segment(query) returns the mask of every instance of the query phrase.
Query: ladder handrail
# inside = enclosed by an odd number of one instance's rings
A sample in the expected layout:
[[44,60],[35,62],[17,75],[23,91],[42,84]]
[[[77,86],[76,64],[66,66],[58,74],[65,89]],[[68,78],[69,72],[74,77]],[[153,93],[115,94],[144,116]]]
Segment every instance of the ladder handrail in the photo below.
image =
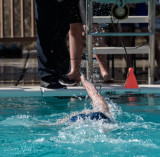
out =
[[[93,48],[92,37],[95,36],[135,36],[149,36],[150,41],[149,43],[149,47],[150,53],[148,53],[149,62],[148,65],[148,84],[150,84],[154,83],[154,70],[155,64],[154,66],[155,60],[155,0],[122,0],[123,2],[134,3],[140,3],[148,1],[148,17],[147,22],[149,25],[148,29],[149,29],[147,33],[116,33],[100,33],[92,32],[92,25],[94,20],[95,20],[93,16],[92,5],[93,2],[97,2],[102,3],[100,2],[107,3],[116,3],[117,5],[118,0],[87,0],[87,5],[86,3],[87,10],[86,8],[87,12],[86,18],[87,17],[86,23],[87,29],[86,36],[87,34],[87,50],[88,54],[87,67],[87,79],[93,81]],[[126,23],[128,22],[123,22]]]

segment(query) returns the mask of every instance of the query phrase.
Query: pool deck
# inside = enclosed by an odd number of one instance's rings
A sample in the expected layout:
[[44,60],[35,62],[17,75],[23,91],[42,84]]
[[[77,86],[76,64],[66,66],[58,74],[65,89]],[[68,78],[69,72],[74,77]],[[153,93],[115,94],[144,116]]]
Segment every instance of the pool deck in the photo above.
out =
[[[51,89],[41,88],[38,86],[22,86],[14,87],[16,86],[12,86],[10,87],[0,87],[0,97],[10,97],[27,96],[57,96],[55,97],[61,96],[76,97],[83,96],[87,95],[86,91],[83,87],[79,86],[73,87],[68,87],[65,89]],[[139,88],[137,89],[127,89],[123,86],[125,85],[117,85],[113,84],[115,85],[104,85],[102,86],[96,85],[96,87],[101,94],[107,93],[110,94],[125,94],[129,93],[142,94],[160,94],[160,85],[139,85]]]
[[[25,56],[27,52],[23,52],[24,57],[17,59],[18,58],[12,59],[5,59],[1,58],[0,61],[0,97],[7,97],[14,96],[12,97],[23,96],[71,96],[69,97],[75,96],[75,97],[79,96],[83,96],[87,95],[85,89],[81,86],[67,87],[67,89],[56,89],[56,90],[40,88],[37,67],[36,51],[31,51],[30,53],[30,57],[27,64],[26,68],[26,72],[23,78],[19,83],[18,86],[14,86],[15,83],[21,73],[22,69],[22,65],[24,64]],[[115,58],[115,65],[114,72],[115,74],[114,79],[115,83],[113,84],[102,84],[100,83],[102,78],[97,77],[101,73],[95,68],[99,67],[98,66],[97,62],[94,62],[95,69],[94,75],[94,79],[95,85],[101,94],[102,93],[118,94],[129,93],[159,93],[160,95],[160,82],[156,82],[156,84],[152,85],[147,85],[148,79],[146,73],[148,63],[147,60],[139,60],[138,59],[136,69],[137,67],[137,73],[142,72],[142,74],[136,76],[137,81],[139,86],[139,89],[125,89],[124,86],[126,78],[123,76],[125,67],[125,63],[124,59],[119,58]],[[86,67],[86,60],[82,61],[82,67]]]
[[[4,87],[13,86],[14,86],[15,82],[17,82],[22,75],[21,75],[24,70],[23,67],[26,60],[26,57],[29,52],[30,56],[27,62],[25,70],[25,73],[22,79],[19,83],[19,86],[35,86],[40,84],[40,81],[38,75],[38,70],[37,59],[36,54],[37,54],[36,50],[32,50],[30,51],[23,51],[23,56],[19,58],[0,58],[0,87],[6,86]],[[125,73],[126,63],[123,56],[115,56],[114,61],[114,67],[112,70],[112,64],[111,66],[112,61],[110,59],[110,64],[109,69],[112,76],[116,84],[124,84],[126,78],[124,75]],[[138,75],[136,77],[139,85],[140,84],[146,84],[148,79],[147,76],[147,71],[148,61],[146,60],[137,60],[136,63],[136,70]],[[94,75],[93,77],[95,82],[101,82],[102,78],[101,77],[99,68],[98,64],[95,59],[94,62]],[[86,74],[86,60],[82,60],[81,65],[82,69]],[[114,71],[114,77],[112,74],[113,70]]]

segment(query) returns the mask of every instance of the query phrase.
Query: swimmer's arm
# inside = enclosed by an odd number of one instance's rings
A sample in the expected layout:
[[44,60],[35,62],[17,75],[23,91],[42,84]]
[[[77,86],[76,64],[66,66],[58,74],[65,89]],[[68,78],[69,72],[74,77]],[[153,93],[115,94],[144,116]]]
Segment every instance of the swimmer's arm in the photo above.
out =
[[106,110],[109,111],[109,108],[107,104],[102,95],[99,94],[97,90],[94,86],[93,84],[86,80],[84,76],[82,74],[81,79],[81,81],[88,94],[92,100],[94,105],[98,107],[101,105],[102,109],[103,107],[102,111],[103,113],[103,109],[105,113]]
[[64,117],[66,118],[61,119],[56,122],[56,124],[60,124],[65,123],[68,119],[68,117]]
[[86,90],[88,94],[93,101],[96,101],[96,99],[99,95],[97,90],[96,89],[93,84],[92,85],[89,81],[88,82],[82,74],[81,79],[81,81],[83,85],[83,86]]

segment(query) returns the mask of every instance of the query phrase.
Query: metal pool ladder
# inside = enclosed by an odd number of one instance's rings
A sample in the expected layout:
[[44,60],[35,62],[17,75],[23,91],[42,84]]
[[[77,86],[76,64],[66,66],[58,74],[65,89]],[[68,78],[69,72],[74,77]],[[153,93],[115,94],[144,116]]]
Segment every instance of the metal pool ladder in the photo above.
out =
[[[148,54],[148,84],[153,84],[154,82],[154,78],[155,58],[155,0],[87,0],[86,8],[87,12],[87,18],[86,22],[87,30],[86,36],[87,34],[87,53],[88,57],[87,62],[87,79],[93,81],[93,54],[125,54],[123,47],[93,47],[92,40],[93,36],[149,36],[149,42],[148,46],[145,46],[138,48],[138,52],[133,46],[133,50],[131,47],[129,48],[126,47],[127,51],[127,54]],[[100,33],[92,32],[92,27],[93,23],[113,23],[111,22],[117,23],[117,21],[117,20],[112,21],[110,16],[93,16],[93,13],[92,8],[93,2],[104,3],[113,3],[117,4],[118,2],[119,1],[120,1],[124,3],[137,3],[148,2],[148,16],[130,16],[126,19],[118,21],[120,23],[147,23],[149,24],[148,28],[148,32],[144,33],[121,33],[117,32],[109,33]]]

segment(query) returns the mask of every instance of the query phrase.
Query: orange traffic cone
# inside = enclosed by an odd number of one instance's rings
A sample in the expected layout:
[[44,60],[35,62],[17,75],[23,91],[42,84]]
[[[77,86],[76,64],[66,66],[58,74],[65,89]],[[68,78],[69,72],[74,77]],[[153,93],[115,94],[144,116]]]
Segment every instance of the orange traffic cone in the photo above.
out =
[[129,68],[129,71],[126,82],[125,83],[125,88],[139,88],[137,82],[136,78],[133,71],[133,68]]

